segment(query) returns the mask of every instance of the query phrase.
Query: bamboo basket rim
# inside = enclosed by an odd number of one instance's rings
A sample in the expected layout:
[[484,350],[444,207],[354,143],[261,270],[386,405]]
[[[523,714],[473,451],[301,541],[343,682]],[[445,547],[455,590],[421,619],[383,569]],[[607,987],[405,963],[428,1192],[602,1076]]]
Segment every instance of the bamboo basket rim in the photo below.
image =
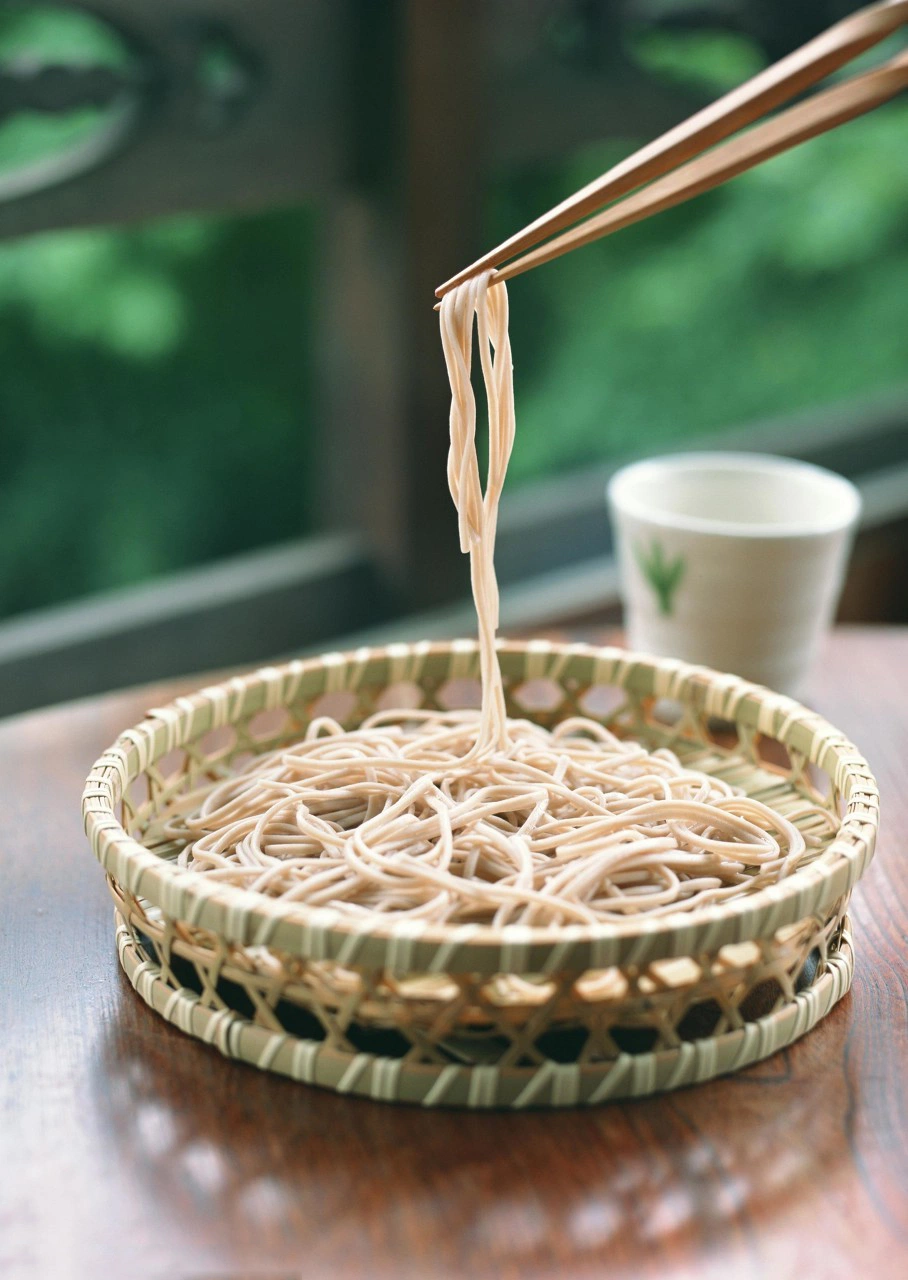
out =
[[677,700],[695,715],[720,718],[776,739],[793,753],[825,770],[846,804],[839,831],[819,858],[773,885],[730,901],[662,917],[592,925],[548,926],[429,925],[407,920],[355,920],[332,909],[285,903],[180,869],[127,834],[114,812],[128,786],[155,761],[215,730],[267,710],[291,706],[299,697],[356,688],[368,681],[386,687],[407,678],[416,682],[433,663],[446,674],[473,675],[479,648],[474,640],[392,645],[295,660],[237,676],[152,710],[99,757],[87,779],[82,804],[85,829],[97,859],[117,883],[179,920],[214,931],[231,944],[268,946],[304,957],[402,970],[552,973],[557,968],[597,968],[693,953],[772,934],[848,893],[872,859],[879,818],[879,794],[873,774],[857,748],[826,720],[789,697],[706,667],[616,648],[538,640],[497,643],[504,674],[522,679],[574,677],[582,683],[618,686],[636,694]]

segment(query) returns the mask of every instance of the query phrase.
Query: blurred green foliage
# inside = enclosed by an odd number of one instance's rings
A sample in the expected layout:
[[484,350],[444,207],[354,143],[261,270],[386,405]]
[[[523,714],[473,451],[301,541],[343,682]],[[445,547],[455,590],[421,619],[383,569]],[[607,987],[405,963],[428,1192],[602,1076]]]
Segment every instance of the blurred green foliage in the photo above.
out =
[[[309,209],[242,218],[183,217],[145,226],[54,233],[0,242],[0,547],[0,616],[136,581],[306,532],[312,519],[311,346],[317,219]],[[84,14],[36,6],[8,6],[0,16],[0,56],[116,63],[128,56],[106,29]],[[101,111],[79,111],[60,116],[21,114],[0,128],[0,174],[81,141],[97,125]]]
[[[311,210],[238,218],[182,218],[144,227],[58,233],[0,243],[0,616],[118,585],[303,533],[312,525],[317,409],[312,372],[313,292],[320,225]],[[908,168],[905,164],[908,106],[902,102],[825,136],[710,195],[514,281],[511,290],[519,424],[512,472],[516,481],[617,453],[646,452],[722,427],[901,385],[908,381]],[[487,233],[497,241],[605,168],[642,139],[629,138],[549,165],[496,176],[489,193]],[[759,55],[746,41],[708,32],[637,39],[631,53],[654,73],[718,93],[758,69]],[[99,28],[54,26],[65,16],[32,7],[0,18],[0,58],[36,48],[45,56],[123,57]],[[97,112],[57,118],[20,117],[0,128],[0,172],[80,138],[97,123]]]
[[126,583],[306,532],[311,518],[311,312],[316,232],[312,215],[296,212],[241,219],[182,219],[151,227],[48,235],[0,244],[0,450],[3,460],[0,483],[0,607],[6,613]]

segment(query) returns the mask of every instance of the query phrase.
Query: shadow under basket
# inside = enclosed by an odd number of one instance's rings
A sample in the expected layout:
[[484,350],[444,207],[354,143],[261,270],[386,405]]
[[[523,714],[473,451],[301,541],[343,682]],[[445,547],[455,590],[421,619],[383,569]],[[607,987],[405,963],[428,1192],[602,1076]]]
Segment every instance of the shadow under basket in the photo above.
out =
[[280,902],[177,867],[178,848],[161,836],[162,820],[208,783],[221,780],[255,755],[300,738],[312,717],[329,714],[350,728],[377,709],[398,706],[444,709],[477,704],[479,659],[475,642],[364,649],[266,668],[157,708],[99,758],[86,783],[82,809],[93,850],[106,870],[114,899],[119,959],[136,992],[168,1021],[232,1057],[307,1083],[382,1100],[431,1105],[515,1108],[590,1104],[693,1084],[759,1061],[802,1036],[847,992],[854,972],[847,899],[873,854],[879,814],[877,785],[860,753],[832,726],[791,699],[708,669],[608,648],[538,642],[498,645],[510,712],[546,725],[582,713],[651,748],[668,745],[689,766],[720,777],[808,829],[817,816],[798,816],[807,798],[834,817],[834,827],[812,859],[774,885],[690,911],[612,923],[556,927],[433,925],[389,916],[364,924],[331,909]]

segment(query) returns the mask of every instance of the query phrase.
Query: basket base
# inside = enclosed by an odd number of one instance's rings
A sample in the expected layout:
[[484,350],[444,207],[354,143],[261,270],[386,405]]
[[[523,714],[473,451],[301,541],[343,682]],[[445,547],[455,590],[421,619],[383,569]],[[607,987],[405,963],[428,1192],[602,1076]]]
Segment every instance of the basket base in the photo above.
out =
[[809,988],[768,1015],[727,1033],[678,1044],[675,1048],[637,1054],[624,1053],[611,1061],[590,1063],[548,1062],[541,1066],[509,1067],[463,1063],[408,1063],[405,1059],[344,1051],[325,1042],[276,1033],[231,1010],[217,1010],[202,1005],[193,990],[168,984],[154,959],[148,957],[118,914],[117,943],[120,962],[133,988],[148,1005],[182,1031],[216,1047],[224,1055],[309,1084],[379,1100],[434,1106],[513,1109],[591,1105],[613,1099],[641,1097],[712,1079],[760,1061],[797,1040],[823,1018],[850,988],[855,964],[850,924],[846,918],[840,949],[829,957],[827,971]]

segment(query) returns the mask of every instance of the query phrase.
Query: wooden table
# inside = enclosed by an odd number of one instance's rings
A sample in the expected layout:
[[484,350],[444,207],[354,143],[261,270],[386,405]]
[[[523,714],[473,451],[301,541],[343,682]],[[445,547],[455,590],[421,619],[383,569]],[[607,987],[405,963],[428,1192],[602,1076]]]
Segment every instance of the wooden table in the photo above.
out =
[[812,683],[808,699],[866,749],[884,792],[884,829],[876,861],[853,901],[858,955],[855,989],[814,1032],[792,1048],[741,1075],[660,1098],[585,1111],[536,1114],[428,1112],[333,1096],[231,1062],[165,1024],[139,1001],[117,968],[108,893],[79,826],[82,777],[105,745],[178,686],[108,696],[26,716],[0,725],[1,1010],[0,1183],[3,1198],[0,1273],[3,1277],[267,1280],[312,1276],[389,1278],[451,1276],[765,1277],[903,1277],[908,1275],[908,1031],[906,1025],[908,906],[908,631],[857,629],[834,634]]

